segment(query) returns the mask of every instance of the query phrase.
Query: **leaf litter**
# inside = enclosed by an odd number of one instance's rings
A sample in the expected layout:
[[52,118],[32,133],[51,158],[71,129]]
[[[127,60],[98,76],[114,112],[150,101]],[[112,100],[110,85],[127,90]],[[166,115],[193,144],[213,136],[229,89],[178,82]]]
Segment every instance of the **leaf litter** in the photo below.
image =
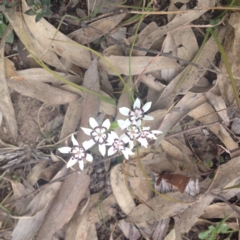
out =
[[[164,13],[175,12],[166,16],[161,24],[154,15],[163,9],[154,1],[152,6],[155,10],[144,19],[139,31],[132,34],[139,21],[131,18],[131,6],[123,8],[122,2],[113,4],[106,1],[99,8],[92,3],[83,11],[94,16],[76,26],[71,26],[69,21],[68,32],[64,26],[68,20],[58,30],[51,23],[58,25],[58,21],[50,19],[42,19],[36,24],[33,17],[14,10],[4,13],[13,29],[32,57],[42,67],[25,69],[17,65],[15,70],[13,63],[4,58],[4,38],[1,45],[1,85],[3,96],[0,102],[0,156],[2,203],[3,208],[0,220],[6,234],[1,234],[2,239],[117,239],[124,236],[128,239],[182,239],[183,234],[194,232],[194,227],[203,224],[216,226],[225,217],[232,213],[226,223],[231,229],[236,229],[236,219],[239,215],[238,197],[239,193],[239,137],[236,130],[230,130],[233,120],[239,119],[239,112],[225,65],[218,53],[220,43],[227,56],[237,87],[239,87],[238,58],[239,11],[228,12],[225,19],[228,24],[220,24],[213,29],[217,33],[218,43],[212,35],[201,48],[207,27],[212,27],[209,22],[213,17],[208,10],[215,6],[215,1],[200,1],[191,7],[192,1],[181,1],[181,13],[177,13],[179,5],[172,1]],[[114,123],[124,118],[119,112],[119,108],[131,108],[135,98],[139,98],[144,102],[153,102],[147,115],[155,119],[151,121],[143,121],[143,126],[162,131],[156,142],[151,141],[146,148],[135,149],[135,154],[130,156],[130,160],[126,160],[120,155],[109,158],[100,156],[96,147],[89,150],[94,156],[93,163],[85,164],[87,169],[80,173],[76,167],[66,169],[67,158],[55,149],[69,145],[69,137],[75,133],[79,146],[91,138],[83,133],[81,127],[89,128],[89,117],[95,118],[99,125],[108,118],[112,123],[111,130],[118,134],[125,133]],[[102,99],[85,90],[76,89],[74,84],[78,85],[106,97]],[[67,70],[72,63],[80,74],[84,72],[84,77]],[[24,12],[28,7],[26,1],[21,1]],[[149,12],[149,7],[141,7],[142,13]],[[117,104],[105,101],[110,98],[117,100]],[[111,7],[111,13],[103,13],[107,7]],[[78,5],[74,4],[70,6],[78,10]],[[25,123],[29,131],[22,127]],[[197,239],[193,234],[189,239]],[[9,219],[16,224],[11,226]],[[214,11],[216,16],[222,12]],[[61,79],[69,80],[64,83]]]

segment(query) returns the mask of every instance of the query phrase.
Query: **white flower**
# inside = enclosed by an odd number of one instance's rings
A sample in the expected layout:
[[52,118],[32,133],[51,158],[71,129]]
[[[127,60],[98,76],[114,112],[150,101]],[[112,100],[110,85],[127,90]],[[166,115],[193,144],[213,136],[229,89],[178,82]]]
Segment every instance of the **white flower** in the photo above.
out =
[[137,125],[133,125],[129,127],[128,127],[125,134],[128,139],[128,141],[130,149],[132,149],[134,146],[134,141],[136,138],[141,132],[141,131],[140,127],[136,126]]
[[148,140],[153,140],[157,139],[155,135],[158,134],[162,133],[161,131],[155,130],[149,131],[150,127],[143,127],[142,130],[138,136],[136,137],[137,141],[141,143],[141,146],[145,146],[143,147],[147,148],[148,142]]
[[110,122],[109,119],[106,119],[100,127],[94,118],[90,118],[89,121],[89,123],[92,129],[86,128],[81,127],[85,134],[86,134],[92,137],[90,140],[83,142],[83,146],[87,149],[92,147],[94,144],[98,144],[99,149],[100,153],[104,156],[106,152],[106,146],[105,146],[107,142],[108,134],[106,133],[110,126]]
[[125,147],[125,145],[128,141],[127,137],[126,137],[123,135],[122,134],[119,138],[118,136],[115,132],[111,132],[109,135],[108,144],[106,144],[111,146],[108,150],[108,156],[110,156],[116,153],[117,151],[122,153],[127,160],[129,157],[129,155],[133,155],[134,153],[129,148]]
[[62,147],[58,149],[61,153],[65,153],[74,154],[70,159],[67,164],[67,168],[71,167],[72,166],[78,161],[79,163],[79,167],[82,171],[84,168],[84,160],[91,162],[93,161],[93,157],[90,154],[86,153],[86,149],[83,147],[79,147],[79,143],[78,142],[74,137],[74,135],[72,135],[71,138],[73,145],[73,147],[72,148],[68,147]]
[[133,106],[133,111],[128,108],[125,107],[119,108],[119,112],[123,115],[128,116],[128,119],[124,120],[118,120],[118,123],[121,129],[124,129],[130,126],[131,124],[134,125],[140,126],[142,120],[153,120],[154,118],[150,116],[145,115],[145,111],[146,113],[150,108],[152,103],[151,102],[147,102],[141,109],[141,104],[139,99],[137,98],[134,103]]

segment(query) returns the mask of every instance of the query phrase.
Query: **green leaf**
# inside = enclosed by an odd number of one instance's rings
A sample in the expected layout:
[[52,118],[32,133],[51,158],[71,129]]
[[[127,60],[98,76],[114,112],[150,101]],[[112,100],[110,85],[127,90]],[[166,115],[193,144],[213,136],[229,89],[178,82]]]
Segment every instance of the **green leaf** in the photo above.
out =
[[[7,26],[3,21],[1,25],[0,23],[0,38],[2,38],[7,28]],[[13,31],[8,38],[7,41],[9,43],[13,43],[14,39],[14,36]]]
[[111,122],[111,124],[109,130],[110,132],[110,130],[114,130],[119,127],[118,123],[116,120],[115,122]]
[[42,4],[40,0],[34,0],[34,5],[41,6],[42,6]]
[[207,237],[211,234],[212,230],[208,230],[203,232],[202,232],[198,234],[198,237],[201,239],[207,239]]
[[34,5],[34,1],[32,0],[27,0],[28,6],[33,6]]
[[46,17],[51,15],[52,13],[53,12],[49,9],[46,9],[48,10],[44,11],[44,16],[46,16]]
[[35,20],[36,23],[42,19],[43,15],[43,13],[41,12],[37,14]]
[[24,12],[26,15],[30,15],[31,16],[36,15],[36,12],[31,9],[28,10]]

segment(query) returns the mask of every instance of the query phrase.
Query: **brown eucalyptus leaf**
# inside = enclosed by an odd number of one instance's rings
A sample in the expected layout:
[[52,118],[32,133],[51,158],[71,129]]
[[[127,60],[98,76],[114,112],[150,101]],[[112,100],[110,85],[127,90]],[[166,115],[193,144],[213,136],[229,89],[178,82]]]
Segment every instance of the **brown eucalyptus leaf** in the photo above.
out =
[[221,193],[223,188],[232,181],[237,178],[238,178],[240,169],[240,157],[237,157],[224,164],[220,165],[215,174],[215,176],[206,193],[201,196],[200,197],[196,202],[185,211],[181,214],[179,219],[176,223],[176,234],[177,240],[181,240],[181,233],[184,233],[189,231],[192,226],[196,221],[203,213],[204,209],[210,204],[215,197],[216,196],[211,193],[217,194]]
[[[45,49],[50,49],[62,57],[78,66],[85,68],[88,68],[91,62],[90,54],[88,50],[84,48],[79,45],[75,44],[76,43],[62,33],[60,32],[43,18],[39,22],[35,23],[35,16],[31,16],[23,14],[24,21],[32,35],[36,38],[40,45]],[[22,1],[22,7],[24,12],[29,9],[28,5],[27,5],[26,1]],[[55,39],[52,41],[53,37]]]
[[[220,219],[228,217],[233,218],[235,217],[234,214],[231,214],[234,212],[232,208],[227,204],[223,202],[219,202],[221,203],[215,203],[210,205],[205,208],[204,213],[199,217],[203,219],[222,218]],[[233,207],[237,208],[239,212],[240,211],[240,207],[236,206]]]
[[[146,48],[147,46],[144,40],[153,32],[159,28],[155,22],[151,22],[138,34],[137,39],[134,45],[135,46],[143,48]],[[147,52],[146,51],[134,50],[133,51],[133,56],[142,56],[146,55]],[[130,43],[132,43],[133,37],[132,37],[128,39]]]
[[123,219],[118,222],[119,229],[120,228],[127,239],[136,240],[137,240],[141,237],[141,233],[140,235],[138,228],[135,227],[134,224],[130,223],[128,223]]
[[[33,69],[29,69],[21,70],[17,71],[17,76],[22,77],[25,81],[30,82],[43,82],[48,83],[61,84],[62,82],[50,73],[44,69],[42,68],[31,68]],[[58,74],[59,76],[64,78],[74,83],[78,84],[82,83],[82,79],[76,76],[60,72],[53,71],[55,72],[54,73]]]
[[[117,214],[115,207],[114,207],[117,202],[113,194],[107,197],[107,198],[100,202],[98,206],[92,208],[88,215],[88,220],[93,223],[102,222],[107,217],[112,217],[116,216],[116,212]],[[101,214],[99,214],[99,207],[100,205],[101,210]]]
[[[140,75],[144,70],[146,74],[147,73],[163,69],[175,68],[179,67],[178,63],[172,59],[160,56],[160,57],[138,56],[133,56],[131,59],[131,75]],[[128,76],[130,72],[129,67],[129,57],[123,56],[111,56],[107,57],[106,55],[105,60],[112,64],[119,74],[123,74]],[[108,64],[103,59],[99,59],[99,67],[103,70],[107,72],[105,73],[112,75],[116,75],[116,71],[115,73]]]
[[[10,207],[13,207],[14,205],[14,211],[19,215],[20,215],[24,214],[29,204],[32,200],[34,196],[33,194],[28,194],[34,191],[34,188],[29,184],[30,183],[26,184],[15,181],[10,181],[11,183],[13,194],[9,200],[8,198],[8,201],[15,200],[19,198],[21,198]],[[22,197],[25,196],[27,197]],[[24,182],[26,183],[26,181]]]
[[38,82],[36,83],[31,83],[24,81],[21,82],[10,79],[8,79],[7,83],[9,87],[10,87],[17,92],[19,92],[21,95],[31,97],[50,105],[60,105],[68,103],[73,101],[77,99],[78,97],[77,95],[60,89],[54,87],[45,83]]
[[100,13],[107,13],[113,11],[117,8],[119,4],[122,4],[122,0],[102,0],[101,2],[97,2],[94,0],[91,0],[87,1],[87,7],[89,12],[92,13],[97,10],[99,14]]
[[[98,204],[101,193],[97,193],[90,196],[90,199],[87,205],[85,201],[82,202],[76,211],[76,212],[71,220],[68,224],[68,227],[67,227],[65,239],[68,240],[76,240],[80,239],[83,240],[94,239],[96,238],[91,238],[90,239],[89,234],[91,234],[90,228],[92,228],[92,224],[88,219],[88,217],[90,210]],[[96,228],[95,231],[94,230],[92,231],[96,232]]]
[[79,43],[84,45],[85,44],[90,43],[99,38],[103,35],[107,34],[119,24],[126,15],[125,13],[121,14],[111,16],[95,21],[87,26],[85,26],[69,34],[68,33],[68,37]]
[[60,136],[60,139],[62,139],[68,136],[75,131],[79,123],[81,116],[81,111],[78,110],[81,109],[83,101],[83,98],[79,98],[75,101],[73,101],[69,103],[66,113],[64,117],[64,120]]
[[[206,124],[219,121],[218,120],[218,117],[215,111],[208,103],[205,103],[191,111],[188,115],[196,119],[200,122],[204,124]],[[207,127],[225,144],[226,148],[230,151],[232,150],[236,150],[238,148],[238,144],[234,141],[229,133],[222,125],[223,124],[217,124],[213,125]]]
[[41,226],[37,235],[36,240],[51,239],[54,233],[64,225],[72,216],[76,209],[78,204],[85,196],[85,192],[87,191],[90,181],[90,179],[85,171],[80,174],[76,172],[71,175],[65,179],[59,191],[57,196],[52,203],[49,211],[45,218],[44,222]]
[[[200,0],[199,2],[198,0],[198,5],[195,10],[193,9],[184,13],[177,14],[175,18],[170,22],[164,26],[160,27],[149,35],[148,36],[143,42],[142,44],[143,46],[144,44],[145,48],[150,48],[154,43],[156,41],[161,37],[167,33],[172,31],[197,19],[206,12],[208,11],[207,7],[210,6],[214,6],[215,2],[215,0]],[[201,10],[197,10],[200,8],[202,9],[202,6],[206,6],[206,9]]]
[[49,160],[44,160],[43,158],[43,160],[34,166],[32,170],[27,174],[27,178],[26,178],[29,183],[33,186],[34,186],[37,181],[38,181],[43,169],[45,169],[48,164],[49,164]]
[[[169,53],[170,52],[172,56],[177,57],[177,46],[173,37],[172,33],[169,34],[168,33],[165,39],[162,47],[162,51],[165,53]],[[180,68],[176,69],[177,68],[168,68],[170,69],[165,69],[161,70],[161,76],[168,84],[179,72]]]
[[[86,91],[83,95],[83,99],[81,111],[83,112],[81,119],[81,127],[85,127],[88,128],[89,126],[89,118],[91,117],[96,118],[98,114],[100,102],[99,98],[93,95],[94,94],[86,93]],[[84,77],[83,86],[84,87],[91,90],[95,92],[99,92],[100,90],[99,77],[97,65],[97,59],[94,59],[91,65],[86,72]],[[79,129],[79,131],[77,135],[77,139],[79,143],[81,143],[86,140],[88,140],[92,137],[84,135],[82,129]]]
[[122,170],[122,166],[123,165],[119,164],[117,165],[111,169],[110,175],[110,179],[113,192],[117,202],[122,210],[125,214],[128,214],[134,209],[135,205],[133,198],[131,194],[128,189],[124,180],[124,175]]
[[[197,83],[200,78],[207,72],[205,71],[207,70],[194,67],[189,66],[176,76],[167,86],[162,93],[159,98],[157,102],[154,104],[153,109],[157,109],[168,108],[172,105],[176,95],[181,93],[185,94],[184,93],[193,87],[195,83]],[[204,46],[203,50],[202,50],[200,55],[197,59],[195,63],[200,65],[204,67],[208,67],[210,63],[214,58],[219,49],[213,37],[211,37]],[[223,37],[225,36],[226,28],[221,28],[218,33],[218,37],[219,41],[222,41]],[[184,74],[189,68],[190,67],[190,70],[187,75],[184,79],[184,81],[180,82]]]
[[[176,31],[172,34],[176,48],[177,57],[178,57],[185,60],[190,61],[194,58],[197,53],[199,49],[196,37],[192,29],[193,28],[180,28],[180,29]],[[181,66],[182,65],[185,65],[185,62],[180,61]]]
[[40,58],[44,62],[50,65],[64,70],[65,68],[63,64],[62,64],[57,56],[57,54],[50,50],[46,51],[46,48],[40,44],[39,45],[38,39],[34,37],[27,27],[25,23],[23,22],[22,15],[19,14],[14,11],[9,11],[5,12],[7,18],[13,27],[15,32],[21,40],[32,52],[34,54]]
[[[171,217],[182,212],[190,206],[196,199],[186,194],[182,194],[177,192],[173,193],[169,193],[165,195],[169,197],[170,197],[180,202],[176,202],[162,196],[157,196],[153,198],[146,202],[148,206],[141,204],[135,207],[125,220],[128,222],[137,223],[146,222],[144,221],[154,222]],[[148,208],[149,205],[152,209]],[[181,203],[184,202],[186,203]]]
[[[80,172],[75,172],[70,175],[66,178],[64,180],[56,198],[51,207],[51,209],[48,213],[45,220],[38,233],[36,240],[51,239],[53,235],[57,230],[61,229],[63,225],[71,219],[79,204],[84,197],[90,183],[90,178],[88,174],[87,176],[87,171]],[[92,117],[96,118],[98,112],[99,106],[99,98],[93,95],[88,93],[84,93],[84,97],[80,111],[82,111],[81,118],[81,123],[80,127],[88,127],[89,118]],[[99,83],[99,79],[97,67],[97,63],[96,58],[92,63],[87,71],[86,71],[84,79],[83,86],[93,91],[98,92],[100,88]],[[79,131],[77,137],[80,146],[83,142],[88,139],[86,135]]]
[[59,188],[60,188],[61,184],[60,182],[56,182],[51,184],[46,188],[42,190],[39,194],[34,197],[32,201],[28,205],[24,215],[28,217],[20,219],[19,220],[13,231],[12,236],[12,240],[22,240],[31,239],[36,233],[45,219],[45,216],[49,210],[51,206],[51,203],[53,199],[56,195]]
[[204,103],[206,101],[206,97],[202,93],[199,94],[191,93],[190,92],[184,96],[175,107],[177,109],[171,112],[171,110],[164,118],[158,130],[162,131],[163,133],[164,134],[160,134],[156,142],[156,146],[158,146],[160,142],[164,139],[164,137],[169,130],[173,129],[174,126],[185,116],[192,110]]
[[8,128],[14,140],[16,140],[17,136],[17,124],[14,110],[9,91],[8,87],[8,83],[6,79],[5,68],[4,48],[5,44],[2,44],[0,51],[0,91],[1,95],[0,100],[0,110],[2,113],[7,123]]

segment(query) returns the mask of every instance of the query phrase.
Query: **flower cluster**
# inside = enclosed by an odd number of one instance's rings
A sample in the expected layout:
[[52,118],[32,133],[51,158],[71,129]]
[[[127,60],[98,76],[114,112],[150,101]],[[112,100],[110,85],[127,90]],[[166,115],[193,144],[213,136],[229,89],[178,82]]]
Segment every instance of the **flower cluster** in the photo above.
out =
[[[83,170],[84,166],[84,160],[92,162],[93,158],[90,154],[86,153],[86,150],[97,144],[100,153],[104,156],[106,155],[111,156],[118,152],[123,154],[126,159],[129,159],[129,155],[135,154],[132,152],[134,145],[138,142],[146,148],[149,140],[156,140],[156,135],[162,133],[161,131],[155,130],[150,131],[150,127],[141,127],[142,120],[153,120],[153,117],[149,116],[145,114],[151,107],[151,102],[146,103],[142,108],[138,97],[133,104],[133,110],[129,109],[125,107],[120,108],[119,111],[122,115],[128,116],[127,120],[118,120],[118,124],[121,129],[126,129],[126,132],[119,137],[114,131],[109,131],[110,125],[109,119],[106,119],[100,127],[97,121],[93,118],[89,118],[89,124],[91,128],[82,128],[83,132],[87,135],[91,136],[90,140],[84,142],[80,148],[76,139],[72,136],[73,147],[63,147],[58,149],[60,152],[65,153],[73,154],[68,163],[66,167],[72,167],[78,160],[80,169]],[[109,146],[108,151],[107,146]]]

